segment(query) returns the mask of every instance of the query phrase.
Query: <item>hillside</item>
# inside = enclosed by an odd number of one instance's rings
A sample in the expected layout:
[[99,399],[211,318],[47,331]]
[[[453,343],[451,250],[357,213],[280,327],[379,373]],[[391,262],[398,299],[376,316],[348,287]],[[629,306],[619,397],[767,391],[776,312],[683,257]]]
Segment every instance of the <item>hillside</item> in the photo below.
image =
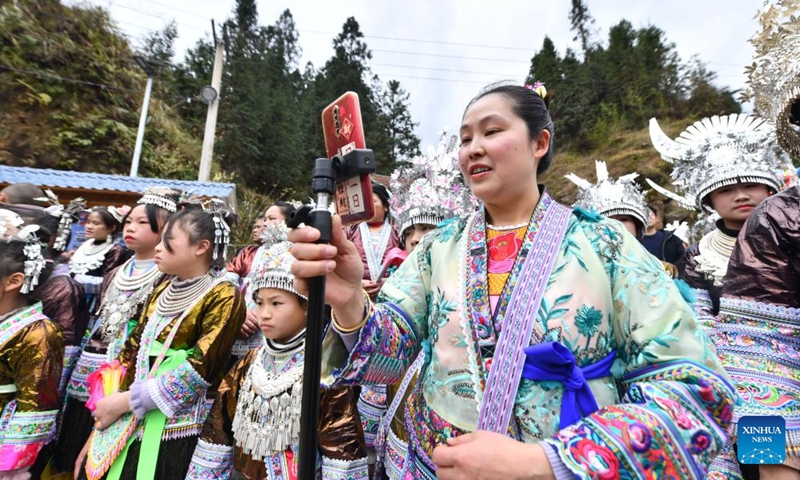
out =
[[[676,203],[651,190],[644,179],[648,178],[665,187],[672,189],[669,175],[671,171],[670,164],[662,160],[651,144],[648,128],[639,130],[623,131],[610,136],[604,145],[589,151],[576,152],[556,150],[556,155],[552,167],[540,178],[551,194],[560,201],[569,204],[573,203],[579,189],[563,176],[572,173],[592,182],[596,182],[595,160],[606,160],[610,175],[615,178],[633,172],[640,173],[637,181],[647,193],[647,201],[664,207],[666,221],[681,220],[689,220],[691,212],[678,207]],[[665,120],[659,122],[666,134],[674,138],[695,119]]]

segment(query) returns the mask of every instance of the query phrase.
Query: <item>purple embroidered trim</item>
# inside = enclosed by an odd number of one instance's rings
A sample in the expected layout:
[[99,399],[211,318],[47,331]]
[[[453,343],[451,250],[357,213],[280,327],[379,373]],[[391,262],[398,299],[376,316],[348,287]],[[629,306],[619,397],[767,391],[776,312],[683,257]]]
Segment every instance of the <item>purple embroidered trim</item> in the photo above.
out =
[[533,326],[540,303],[567,227],[571,212],[569,208],[553,202],[546,212],[541,224],[541,228],[533,239],[531,251],[525,261],[510,299],[505,322],[504,334],[500,336],[485,390],[485,394],[478,418],[478,429],[506,434],[508,427],[523,365],[524,356],[523,349],[529,345]]

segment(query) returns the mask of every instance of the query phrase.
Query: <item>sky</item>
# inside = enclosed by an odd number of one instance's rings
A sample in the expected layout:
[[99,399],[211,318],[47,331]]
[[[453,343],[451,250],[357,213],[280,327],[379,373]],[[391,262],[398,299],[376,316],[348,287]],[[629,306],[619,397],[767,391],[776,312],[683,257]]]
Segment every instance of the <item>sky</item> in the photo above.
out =
[[[300,36],[299,41],[302,51],[301,67],[310,62],[317,68],[333,55],[332,40],[348,17],[355,16],[373,54],[370,67],[384,82],[396,78],[410,95],[410,109],[424,148],[437,142],[441,128],[457,133],[464,107],[482,86],[500,80],[523,82],[530,65],[530,59],[541,46],[545,35],[549,36],[562,54],[569,48],[578,49],[569,26],[570,1],[536,2],[513,0],[412,0],[390,2],[381,0],[331,0],[263,1],[258,2],[260,24],[273,24],[285,9],[291,9]],[[595,19],[596,39],[605,42],[610,27],[626,18],[636,28],[654,25],[665,31],[667,40],[674,43],[682,59],[696,55],[718,74],[716,84],[736,90],[745,88],[744,66],[751,62],[753,50],[748,40],[757,30],[756,13],[764,5],[762,0],[587,0],[590,13]],[[63,0],[68,6],[80,3],[106,7],[122,31],[137,45],[149,31],[162,29],[172,18],[177,22],[179,35],[176,45],[176,63],[199,38],[210,35],[212,18],[219,24],[232,15],[235,0]]]

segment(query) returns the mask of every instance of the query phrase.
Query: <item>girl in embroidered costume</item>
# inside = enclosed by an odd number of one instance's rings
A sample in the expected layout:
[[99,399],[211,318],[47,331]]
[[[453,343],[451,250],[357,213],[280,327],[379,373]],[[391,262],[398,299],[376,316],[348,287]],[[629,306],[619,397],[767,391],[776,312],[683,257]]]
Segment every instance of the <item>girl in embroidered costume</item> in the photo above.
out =
[[109,272],[123,263],[130,257],[131,253],[114,242],[114,237],[121,231],[122,214],[114,207],[94,207],[87,218],[85,226],[86,241],[69,255],[69,272],[84,288],[91,312],[95,310],[102,285],[104,276]]
[[[571,210],[556,203],[536,181],[552,160],[552,122],[542,97],[543,87],[491,86],[469,104],[462,120],[459,162],[468,185],[485,206],[474,214],[430,232],[386,284],[375,304],[360,289],[360,269],[356,248],[333,229],[332,245],[317,245],[318,232],[309,228],[292,230],[294,271],[302,292],[305,278],[327,274],[326,300],[333,308],[333,323],[326,339],[324,372],[332,385],[395,383],[420,350],[424,352],[423,367],[404,411],[410,447],[404,466],[406,478],[566,478],[700,478],[727,439],[734,393],[692,310],[661,266],[619,223],[581,209]],[[496,296],[492,285],[505,284]]]
[[258,265],[267,260],[265,256],[272,244],[286,240],[286,232],[288,232],[285,221],[294,209],[294,205],[282,201],[278,201],[267,209],[264,216],[265,224],[258,238],[257,244],[244,247],[226,266],[226,277],[240,288],[247,304],[247,316],[232,350],[232,355],[238,359],[245,355],[251,349],[258,348],[263,344],[263,340],[257,317],[255,313],[255,304],[252,296],[248,290],[248,286]]
[[[127,339],[119,357],[122,370],[119,390],[98,400],[94,411],[95,429],[86,446],[85,468],[76,467],[76,477],[95,479],[102,478],[182,478],[186,473],[202,426],[211,405],[207,397],[208,390],[216,386],[230,365],[230,349],[245,317],[244,303],[235,285],[211,274],[212,262],[223,260],[228,238],[227,211],[217,202],[205,203],[203,208],[187,208],[172,216],[165,227],[161,243],[155,248],[155,262],[160,271],[175,278],[156,287],[141,319]],[[99,370],[103,375],[119,371],[119,367],[113,363]]]
[[[306,298],[295,291],[290,267],[294,259],[288,252],[288,244],[280,243],[271,247],[266,260],[256,266],[250,285],[264,341],[261,348],[252,350],[236,363],[222,381],[186,478],[191,480],[240,478],[249,479],[292,479],[297,477],[296,453],[298,448],[307,303]],[[355,396],[349,387],[322,389],[319,429],[321,479],[368,479],[366,452],[355,406]]]
[[38,226],[33,225],[24,228],[15,235],[6,235],[0,238],[0,479],[21,479],[30,478],[29,470],[36,461],[40,450],[54,438],[59,404],[58,386],[63,362],[64,346],[60,327],[50,321],[42,312],[42,304],[29,302],[29,296],[40,283],[46,282],[51,269],[42,256],[42,245],[37,237]]
[[134,255],[120,266],[112,270],[105,276],[97,321],[88,335],[76,367],[69,378],[61,429],[54,458],[55,471],[73,472],[76,461],[94,426],[93,414],[85,405],[90,393],[89,376],[103,365],[117,358],[126,339],[135,326],[150,295],[158,284],[164,280],[164,275],[157,268],[154,261],[156,247],[160,241],[162,230],[171,214],[177,211],[180,192],[164,187],[155,187],[147,190],[123,219],[122,234],[127,247]]
[[[800,188],[793,186],[761,202],[747,219],[730,256],[723,284],[718,318],[713,330],[720,359],[736,385],[740,398],[736,406],[734,422],[745,416],[781,416],[785,421],[786,455],[777,462],[767,460],[763,465],[744,465],[743,474],[746,479],[757,478],[764,480],[800,478],[800,347],[797,342],[800,323],[800,204]],[[797,128],[798,108],[800,104],[800,65],[793,61],[800,53],[800,23],[796,20],[800,10],[800,0],[785,0],[768,4],[758,15],[762,29],[751,38],[755,52],[754,67],[749,70],[748,93],[754,95],[754,110],[775,125],[778,144],[795,159],[800,157],[800,133]],[[721,470],[715,478],[734,478],[728,471]],[[739,457],[747,458],[747,451],[738,450]]]
[[701,240],[691,246],[677,266],[679,276],[694,289],[697,299],[694,305],[702,321],[710,326],[719,309],[719,300],[728,260],[740,230],[756,206],[781,188],[774,172],[787,162],[787,156],[777,145],[774,128],[764,120],[743,114],[734,115],[706,118],[691,125],[674,141],[665,135],[654,118],[650,122],[650,132],[653,144],[665,160],[673,164],[672,178],[682,191],[681,197],[649,181],[656,190],[678,200],[680,204],[709,212],[714,211],[720,216],[715,229],[703,236]]

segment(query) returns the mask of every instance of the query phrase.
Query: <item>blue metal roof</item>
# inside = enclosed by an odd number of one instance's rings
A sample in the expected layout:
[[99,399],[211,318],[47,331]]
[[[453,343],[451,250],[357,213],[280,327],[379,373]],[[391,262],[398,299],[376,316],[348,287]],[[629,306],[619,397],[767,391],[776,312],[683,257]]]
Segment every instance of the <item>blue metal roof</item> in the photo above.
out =
[[189,191],[196,195],[212,197],[228,197],[235,192],[235,183],[206,182],[136,177],[62,170],[30,168],[26,167],[16,167],[0,165],[0,182],[7,183],[18,183],[25,182],[46,187],[75,188],[94,190],[105,190],[131,192],[141,192],[149,187],[158,186],[164,186]]

